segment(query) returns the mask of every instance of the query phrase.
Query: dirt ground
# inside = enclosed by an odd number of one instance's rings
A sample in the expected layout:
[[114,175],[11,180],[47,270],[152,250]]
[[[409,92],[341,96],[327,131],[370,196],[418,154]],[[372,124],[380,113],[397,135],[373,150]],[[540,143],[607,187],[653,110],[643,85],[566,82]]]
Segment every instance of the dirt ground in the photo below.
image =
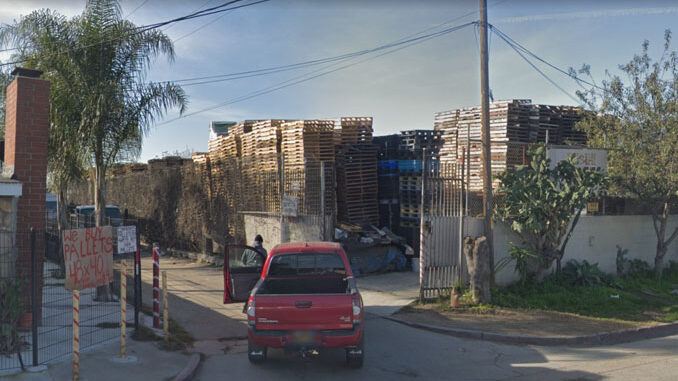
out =
[[650,326],[660,324],[649,322],[638,323],[609,319],[601,319],[584,317],[572,314],[530,310],[513,310],[491,309],[473,310],[466,308],[444,311],[440,311],[439,304],[428,304],[407,306],[394,316],[409,321],[458,329],[475,330],[494,333],[548,337],[568,337],[589,335]]

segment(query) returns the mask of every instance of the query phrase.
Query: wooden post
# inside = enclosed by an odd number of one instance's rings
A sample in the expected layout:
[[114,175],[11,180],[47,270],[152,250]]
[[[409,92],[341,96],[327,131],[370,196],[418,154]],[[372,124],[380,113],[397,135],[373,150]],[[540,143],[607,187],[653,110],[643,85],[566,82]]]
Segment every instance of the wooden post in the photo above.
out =
[[127,261],[122,259],[121,264],[121,278],[120,297],[121,317],[121,321],[120,325],[121,329],[121,339],[120,344],[121,358],[125,360],[126,356],[126,319],[127,315],[126,311],[127,299]]
[[169,343],[169,321],[168,296],[167,275],[167,271],[162,271],[162,277],[163,299],[163,319],[164,339],[165,343]]
[[79,351],[80,347],[79,342],[80,335],[79,334],[80,314],[79,307],[79,300],[80,298],[78,290],[73,290],[73,323],[72,327],[73,335],[73,341],[72,345],[73,355],[72,371],[73,379],[75,381],[79,380]]
[[491,145],[490,126],[489,103],[489,80],[488,57],[488,40],[487,31],[488,27],[487,16],[487,0],[479,0],[480,20],[480,38],[481,104],[481,121],[482,127],[481,131],[482,149],[481,151],[483,164],[483,203],[484,225],[484,235],[487,239],[489,262],[491,269],[494,265],[492,224],[491,221],[493,210],[492,179],[491,168]]

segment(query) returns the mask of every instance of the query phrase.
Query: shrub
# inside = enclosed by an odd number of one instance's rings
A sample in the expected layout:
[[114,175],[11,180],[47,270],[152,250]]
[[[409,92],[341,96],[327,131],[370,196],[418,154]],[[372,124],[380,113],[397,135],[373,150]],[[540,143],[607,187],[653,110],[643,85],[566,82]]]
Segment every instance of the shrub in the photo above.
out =
[[572,259],[562,268],[562,278],[572,285],[577,285],[590,286],[599,285],[603,283],[601,278],[605,275],[600,270],[597,263],[591,265],[588,261],[584,260],[582,262]]
[[628,268],[625,275],[648,274],[652,272],[650,265],[646,262],[640,259],[633,259],[628,261]]
[[20,340],[17,329],[19,319],[23,309],[21,298],[21,284],[18,280],[14,282],[6,280],[0,280],[0,355],[7,355],[17,352],[20,346]]

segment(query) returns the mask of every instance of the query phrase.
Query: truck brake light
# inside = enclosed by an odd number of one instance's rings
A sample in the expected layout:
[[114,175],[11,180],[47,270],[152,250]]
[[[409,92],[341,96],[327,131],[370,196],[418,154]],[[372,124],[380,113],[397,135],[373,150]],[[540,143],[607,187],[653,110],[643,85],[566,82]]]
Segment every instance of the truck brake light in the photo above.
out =
[[248,305],[246,313],[247,313],[248,325],[253,326],[255,325],[255,302],[253,298],[254,297],[250,297],[248,301]]
[[353,298],[352,301],[352,313],[353,323],[360,323],[361,319],[362,304],[360,298]]

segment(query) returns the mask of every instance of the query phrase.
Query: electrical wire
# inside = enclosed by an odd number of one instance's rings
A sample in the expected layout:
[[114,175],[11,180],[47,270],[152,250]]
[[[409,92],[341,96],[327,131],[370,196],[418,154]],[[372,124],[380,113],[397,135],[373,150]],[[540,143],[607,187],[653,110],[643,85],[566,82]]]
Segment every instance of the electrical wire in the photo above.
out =
[[573,96],[559,85],[553,80],[545,73],[541,70],[532,62],[514,45],[507,40],[500,36],[511,48],[537,72],[554,86],[575,102],[582,105],[582,101]]
[[[369,57],[363,60],[347,64],[322,72],[330,67],[339,65],[341,62],[286,80],[275,85],[246,94],[242,96],[236,97],[216,105],[208,107],[156,124],[156,126],[163,125],[198,114],[244,101],[292,86],[315,79],[382,56],[393,53],[419,43],[459,30],[477,23],[478,22],[471,22],[446,29],[441,31],[418,37],[391,43],[380,46],[372,49],[368,49],[369,53],[363,53],[362,55],[393,48],[375,56]],[[311,75],[319,72],[319,74]]]
[[[165,83],[170,82],[180,84],[183,86],[188,86],[214,83],[263,75],[271,74],[313,66],[326,63],[334,62],[363,55],[390,48],[401,44],[405,44],[425,38],[435,37],[439,34],[444,34],[457,27],[452,27],[430,34],[414,38],[423,32],[412,34],[390,43],[378,47],[320,59],[311,60],[290,64],[240,72],[198,77],[160,81],[160,83]],[[471,21],[468,25],[475,24]],[[467,24],[463,24],[464,28]],[[431,30],[431,27],[426,30]],[[445,23],[438,25],[444,25]]]
[[567,71],[560,68],[540,57],[510,37],[493,25],[490,24],[489,27],[491,31],[492,31],[508,44],[514,48],[519,50],[550,67],[559,72],[574,80],[579,84],[583,83],[590,86],[604,91],[604,89],[595,84],[585,80]]
[[[223,9],[218,9],[244,0],[233,0],[215,7],[210,8],[177,18],[170,20],[153,24],[136,27],[135,31],[121,36],[87,45],[81,46],[74,49],[79,50],[124,38],[162,27],[163,26],[170,24],[219,13],[226,12],[236,9],[247,7],[270,1],[271,0],[261,0],[250,3],[244,4]],[[0,63],[0,67],[28,62],[28,59],[23,59],[4,63]],[[54,53],[49,56],[56,56],[67,53],[64,51]],[[12,48],[13,50],[17,50],[19,48]]]
[[197,28],[188,33],[181,36],[173,40],[173,43],[175,43],[198,32],[199,31],[212,24],[221,19],[229,13],[224,13],[217,17],[216,17],[208,22],[203,24]]
[[142,3],[129,13],[126,15],[122,17],[125,19],[126,19],[136,12],[137,11],[146,4],[149,0],[144,0]]

